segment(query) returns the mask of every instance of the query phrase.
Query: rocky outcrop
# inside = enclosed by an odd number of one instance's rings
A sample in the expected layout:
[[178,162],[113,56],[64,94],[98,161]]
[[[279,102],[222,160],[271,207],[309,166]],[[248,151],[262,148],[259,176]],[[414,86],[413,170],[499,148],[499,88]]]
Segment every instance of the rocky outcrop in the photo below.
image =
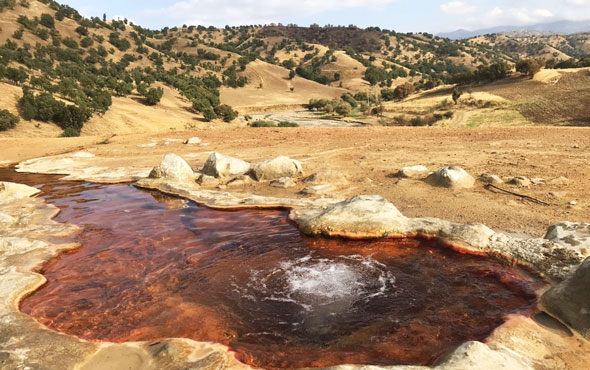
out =
[[581,334],[586,339],[590,340],[590,258],[587,258],[580,266],[571,277],[549,289],[541,298],[541,304],[545,311],[551,315],[557,318],[566,325]]
[[396,176],[401,178],[416,179],[424,179],[429,173],[428,168],[422,165],[416,165],[414,166],[409,166],[401,168],[396,174]]
[[412,237],[416,236],[437,237],[454,246],[473,252],[501,256],[510,262],[516,262],[529,266],[552,280],[561,281],[572,273],[575,268],[586,256],[581,250],[562,245],[546,239],[522,239],[495,232],[484,225],[478,224],[459,224],[433,218],[407,218],[390,202],[379,196],[358,196],[327,207],[302,209],[296,209],[290,212],[290,217],[305,234],[357,238],[388,237]]
[[280,156],[278,157],[267,160],[256,165],[253,170],[253,174],[256,180],[261,181],[270,181],[279,179],[283,177],[296,177],[302,174],[302,166],[300,162],[285,156]]
[[245,174],[250,170],[251,166],[249,163],[239,159],[228,156],[216,152],[211,154],[205,163],[201,171],[203,174],[219,178],[231,179]]
[[149,178],[162,179],[178,182],[195,182],[195,175],[192,169],[184,159],[177,155],[172,153],[170,153],[165,155],[163,159],[159,165],[153,168],[149,175]]
[[590,255],[590,223],[581,223],[563,222],[550,226],[546,234],[545,239],[552,240],[559,244],[572,248],[579,249],[582,254],[586,255]]
[[472,341],[463,344],[445,358],[435,369],[440,370],[479,370],[483,368],[487,370],[531,370],[534,368],[521,358],[508,351],[504,351],[494,350],[485,344],[480,342]]
[[426,178],[426,182],[432,185],[437,186],[455,189],[465,189],[472,188],[475,182],[474,178],[462,168],[457,166],[446,166],[431,174]]

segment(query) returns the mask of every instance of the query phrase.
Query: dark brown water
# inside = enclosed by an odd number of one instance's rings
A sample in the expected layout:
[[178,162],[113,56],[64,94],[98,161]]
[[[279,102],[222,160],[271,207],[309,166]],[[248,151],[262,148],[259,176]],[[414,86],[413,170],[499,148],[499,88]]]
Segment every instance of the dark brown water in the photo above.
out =
[[85,228],[75,238],[83,247],[46,264],[42,269],[49,283],[21,302],[21,310],[52,329],[90,340],[118,342],[178,337],[223,343],[235,351],[240,361],[267,368],[318,367],[348,363],[385,365],[400,364],[431,364],[438,356],[469,340],[482,340],[511,313],[529,312],[537,302],[534,290],[541,283],[521,269],[506,266],[492,259],[457,253],[432,241],[410,239],[367,241],[326,240],[303,237],[287,219],[287,212],[252,210],[225,212],[208,209],[185,201],[139,190],[129,185],[103,185],[59,181],[50,176],[17,175],[1,170],[0,179],[44,185],[42,198],[62,209],[56,220],[76,224]]

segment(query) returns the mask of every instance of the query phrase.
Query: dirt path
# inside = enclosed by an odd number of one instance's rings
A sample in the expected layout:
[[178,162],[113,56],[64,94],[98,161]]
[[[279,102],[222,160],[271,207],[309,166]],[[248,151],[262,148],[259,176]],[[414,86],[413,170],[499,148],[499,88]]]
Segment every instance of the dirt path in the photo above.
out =
[[[126,166],[150,168],[157,164],[165,153],[172,152],[180,154],[196,169],[200,168],[211,152],[217,151],[244,159],[253,163],[279,155],[286,155],[303,161],[306,174],[311,174],[321,168],[332,168],[349,177],[350,183],[334,191],[330,196],[345,197],[360,194],[379,194],[391,200],[404,214],[414,217],[436,217],[454,221],[483,223],[495,229],[527,233],[541,236],[549,225],[562,221],[590,222],[590,193],[587,186],[590,182],[590,131],[580,128],[556,128],[544,127],[471,129],[389,127],[363,127],[359,128],[239,128],[224,130],[206,130],[150,135],[130,135],[114,137],[108,145],[96,144],[105,138],[89,137],[74,139],[0,139],[0,163],[14,162],[55,153],[78,150],[82,147],[96,155],[95,163],[114,168]],[[421,181],[400,180],[392,176],[400,167],[421,164],[432,170],[451,164],[462,166],[475,177],[482,173],[492,173],[504,177],[525,176],[545,179],[545,184],[522,188],[503,185],[508,189],[540,199],[551,205],[547,206],[530,203],[513,196],[491,193],[479,181],[474,189],[463,191],[435,188]],[[289,189],[277,189],[263,183],[229,190],[267,195],[296,197],[304,185]],[[199,145],[188,145],[164,139],[184,139],[199,136],[205,144]],[[551,182],[563,176],[569,181]],[[140,147],[153,142],[157,143],[152,147]]]

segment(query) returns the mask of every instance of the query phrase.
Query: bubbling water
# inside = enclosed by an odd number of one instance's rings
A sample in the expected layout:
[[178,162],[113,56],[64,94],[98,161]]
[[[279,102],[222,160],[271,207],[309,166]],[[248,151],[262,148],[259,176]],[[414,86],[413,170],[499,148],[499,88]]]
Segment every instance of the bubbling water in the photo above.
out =
[[42,268],[48,283],[21,302],[20,309],[51,329],[90,340],[119,342],[155,340],[180,337],[228,345],[242,362],[264,368],[324,367],[344,364],[394,365],[399,364],[429,365],[439,356],[468,340],[483,340],[511,313],[526,312],[534,307],[539,280],[520,269],[506,266],[492,259],[455,253],[434,241],[411,239],[348,240],[307,238],[288,222],[285,211],[254,210],[219,212],[190,203],[180,206],[171,198],[122,185],[101,185],[58,181],[51,177],[19,174],[15,181],[43,181],[44,199],[62,209],[56,221],[76,223],[84,228],[75,238],[82,248],[62,256]]

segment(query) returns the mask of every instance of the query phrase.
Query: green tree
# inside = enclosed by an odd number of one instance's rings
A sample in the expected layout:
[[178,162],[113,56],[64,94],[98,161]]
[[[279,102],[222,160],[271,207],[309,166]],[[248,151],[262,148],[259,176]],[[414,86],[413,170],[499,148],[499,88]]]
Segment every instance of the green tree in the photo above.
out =
[[46,27],[52,29],[55,27],[55,21],[53,17],[50,14],[44,13],[42,15],[41,13],[40,24],[41,24]]
[[209,107],[202,112],[204,116],[204,118],[207,122],[212,121],[212,120],[217,118],[217,116],[215,112],[212,107]]
[[288,77],[291,81],[296,75],[296,74],[294,70],[290,70],[289,73]]
[[5,77],[14,83],[14,84],[19,85],[23,83],[28,80],[28,75],[27,73],[22,67],[17,69],[18,68],[8,67],[5,71]]
[[225,122],[230,122],[234,120],[238,116],[238,112],[232,109],[232,107],[228,105],[223,104],[218,106],[214,108],[214,110],[217,116],[222,118]]
[[343,116],[349,115],[352,109],[352,108],[350,104],[346,102],[339,102],[334,108],[334,110],[338,115]]
[[163,88],[159,87],[155,88],[150,88],[144,95],[149,106],[150,105],[157,105],[160,101],[164,93],[164,92]]
[[452,98],[455,104],[456,105],[457,105],[459,100],[463,93],[463,92],[456,87],[455,87],[452,94]]
[[531,59],[527,59],[525,60],[521,60],[516,63],[516,71],[528,76],[532,77],[541,70],[543,64],[543,60]]
[[414,89],[414,87],[411,83],[407,82],[403,84],[396,87],[394,91],[394,95],[396,99],[400,100],[404,99],[413,93]]
[[14,115],[4,108],[3,110],[0,110],[0,131],[3,131],[14,128],[19,121],[21,121],[19,117]]

